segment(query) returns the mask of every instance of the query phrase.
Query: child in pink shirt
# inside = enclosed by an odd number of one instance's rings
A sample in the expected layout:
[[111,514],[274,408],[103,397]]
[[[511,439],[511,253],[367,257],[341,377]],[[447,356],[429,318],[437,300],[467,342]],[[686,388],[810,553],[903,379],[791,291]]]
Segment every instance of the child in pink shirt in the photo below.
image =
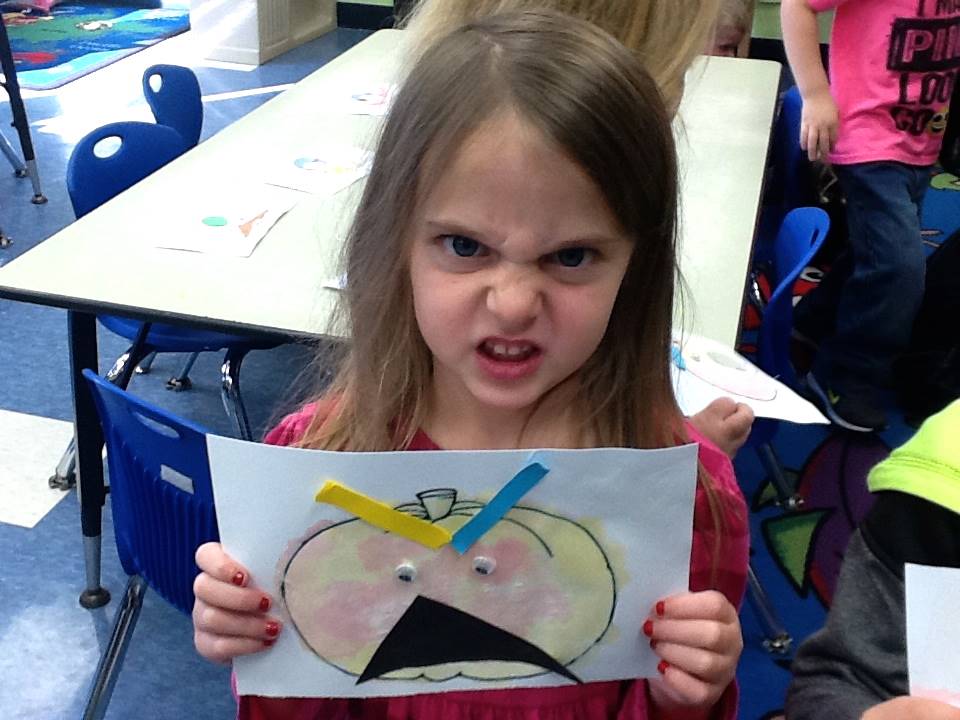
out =
[[[905,349],[924,290],[925,258],[920,230],[920,206],[942,142],[950,100],[960,62],[960,3],[955,0],[784,0],[781,7],[784,42],[803,100],[800,144],[812,159],[832,163],[846,197],[850,244],[820,286],[799,305],[794,319],[798,331],[820,347],[807,381],[812,394],[832,421],[849,430],[870,432],[887,425],[878,390],[889,383],[892,361]],[[816,13],[837,8],[831,42],[829,85],[819,53]]]

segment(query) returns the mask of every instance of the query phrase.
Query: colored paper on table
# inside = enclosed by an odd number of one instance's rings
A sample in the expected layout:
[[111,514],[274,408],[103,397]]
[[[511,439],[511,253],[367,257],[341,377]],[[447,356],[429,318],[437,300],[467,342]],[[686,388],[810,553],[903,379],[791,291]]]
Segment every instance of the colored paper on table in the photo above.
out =
[[332,504],[314,502],[315,495],[329,480],[449,531],[453,536],[481,512],[511,480],[531,466],[531,451],[344,453],[269,446],[210,436],[208,446],[220,533],[225,549],[251,572],[253,580],[276,599],[274,610],[284,622],[284,631],[270,650],[234,662],[239,693],[272,696],[366,697],[461,690],[551,686],[656,675],[657,660],[640,629],[655,601],[688,588],[697,456],[696,446],[647,451],[627,449],[541,450],[534,457],[549,471],[503,509],[501,520],[486,527],[461,556],[450,543],[436,549],[378,528]]
[[713,401],[721,397],[727,397],[750,406],[756,416],[783,420],[803,424],[829,424],[827,418],[812,404],[783,383],[768,375],[745,358],[721,343],[701,336],[687,335],[681,337],[674,335],[672,377],[675,394],[682,412],[688,416],[698,413]]
[[264,181],[270,184],[322,196],[331,196],[348,187],[369,173],[372,162],[372,153],[357,147],[350,146],[346,147],[332,145],[305,150],[294,154],[268,170]]
[[960,645],[960,625],[957,621],[957,608],[960,597],[960,568],[925,566],[907,563],[905,567],[906,627],[910,695],[938,700],[960,708],[960,666],[957,649]]
[[178,214],[181,218],[177,229],[167,234],[155,244],[159,248],[235,257],[249,257],[278,220],[291,209],[302,196],[301,194],[268,186],[235,190],[231,192],[216,192],[207,197],[190,199],[190,206]]
[[383,83],[369,86],[354,88],[346,91],[345,100],[345,110],[351,114],[360,115],[368,115],[378,117],[383,117],[388,113],[398,89],[397,84]]

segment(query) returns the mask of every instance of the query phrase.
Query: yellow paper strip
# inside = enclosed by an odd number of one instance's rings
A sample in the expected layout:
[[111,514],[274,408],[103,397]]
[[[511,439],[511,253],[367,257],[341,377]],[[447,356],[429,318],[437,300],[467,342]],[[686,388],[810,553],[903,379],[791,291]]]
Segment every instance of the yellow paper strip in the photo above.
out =
[[386,504],[354,490],[334,480],[327,480],[315,497],[316,502],[334,505],[374,526],[406,538],[432,549],[437,549],[451,542],[452,534],[443,528],[421,519],[395,509]]

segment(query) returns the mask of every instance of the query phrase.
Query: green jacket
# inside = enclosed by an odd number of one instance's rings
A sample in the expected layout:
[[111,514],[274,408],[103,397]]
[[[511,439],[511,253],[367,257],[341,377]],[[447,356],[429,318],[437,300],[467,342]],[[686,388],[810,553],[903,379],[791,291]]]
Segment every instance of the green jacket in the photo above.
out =
[[867,484],[877,495],[876,502],[849,542],[826,625],[803,642],[791,667],[794,677],[787,694],[786,720],[858,720],[866,710],[886,700],[910,693],[907,672],[903,569],[905,563],[960,567],[960,400],[926,421],[914,437],[872,470]]

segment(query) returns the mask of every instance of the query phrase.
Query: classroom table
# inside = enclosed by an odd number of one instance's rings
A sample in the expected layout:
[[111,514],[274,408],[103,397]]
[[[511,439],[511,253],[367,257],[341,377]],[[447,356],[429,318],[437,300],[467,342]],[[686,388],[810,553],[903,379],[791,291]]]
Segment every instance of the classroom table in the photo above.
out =
[[[108,603],[109,595],[100,585],[100,533],[104,493],[101,432],[91,397],[80,374],[83,368],[98,366],[95,315],[102,313],[285,339],[343,336],[329,323],[338,292],[322,285],[338,275],[338,252],[363,186],[361,181],[330,199],[307,195],[277,223],[248,259],[159,249],[154,247],[172,234],[189,232],[197,218],[216,212],[226,192],[263,179],[266,170],[325,144],[372,144],[382,119],[346,112],[346,98],[392,80],[398,64],[400,31],[383,29],[148,178],[0,268],[0,297],[67,308],[78,450],[78,483],[86,564],[86,586],[80,601],[87,608]],[[686,328],[732,345],[736,338],[762,187],[780,72],[778,63],[712,57],[692,68],[677,127],[682,173],[681,269],[689,287],[687,301],[676,315]]]

